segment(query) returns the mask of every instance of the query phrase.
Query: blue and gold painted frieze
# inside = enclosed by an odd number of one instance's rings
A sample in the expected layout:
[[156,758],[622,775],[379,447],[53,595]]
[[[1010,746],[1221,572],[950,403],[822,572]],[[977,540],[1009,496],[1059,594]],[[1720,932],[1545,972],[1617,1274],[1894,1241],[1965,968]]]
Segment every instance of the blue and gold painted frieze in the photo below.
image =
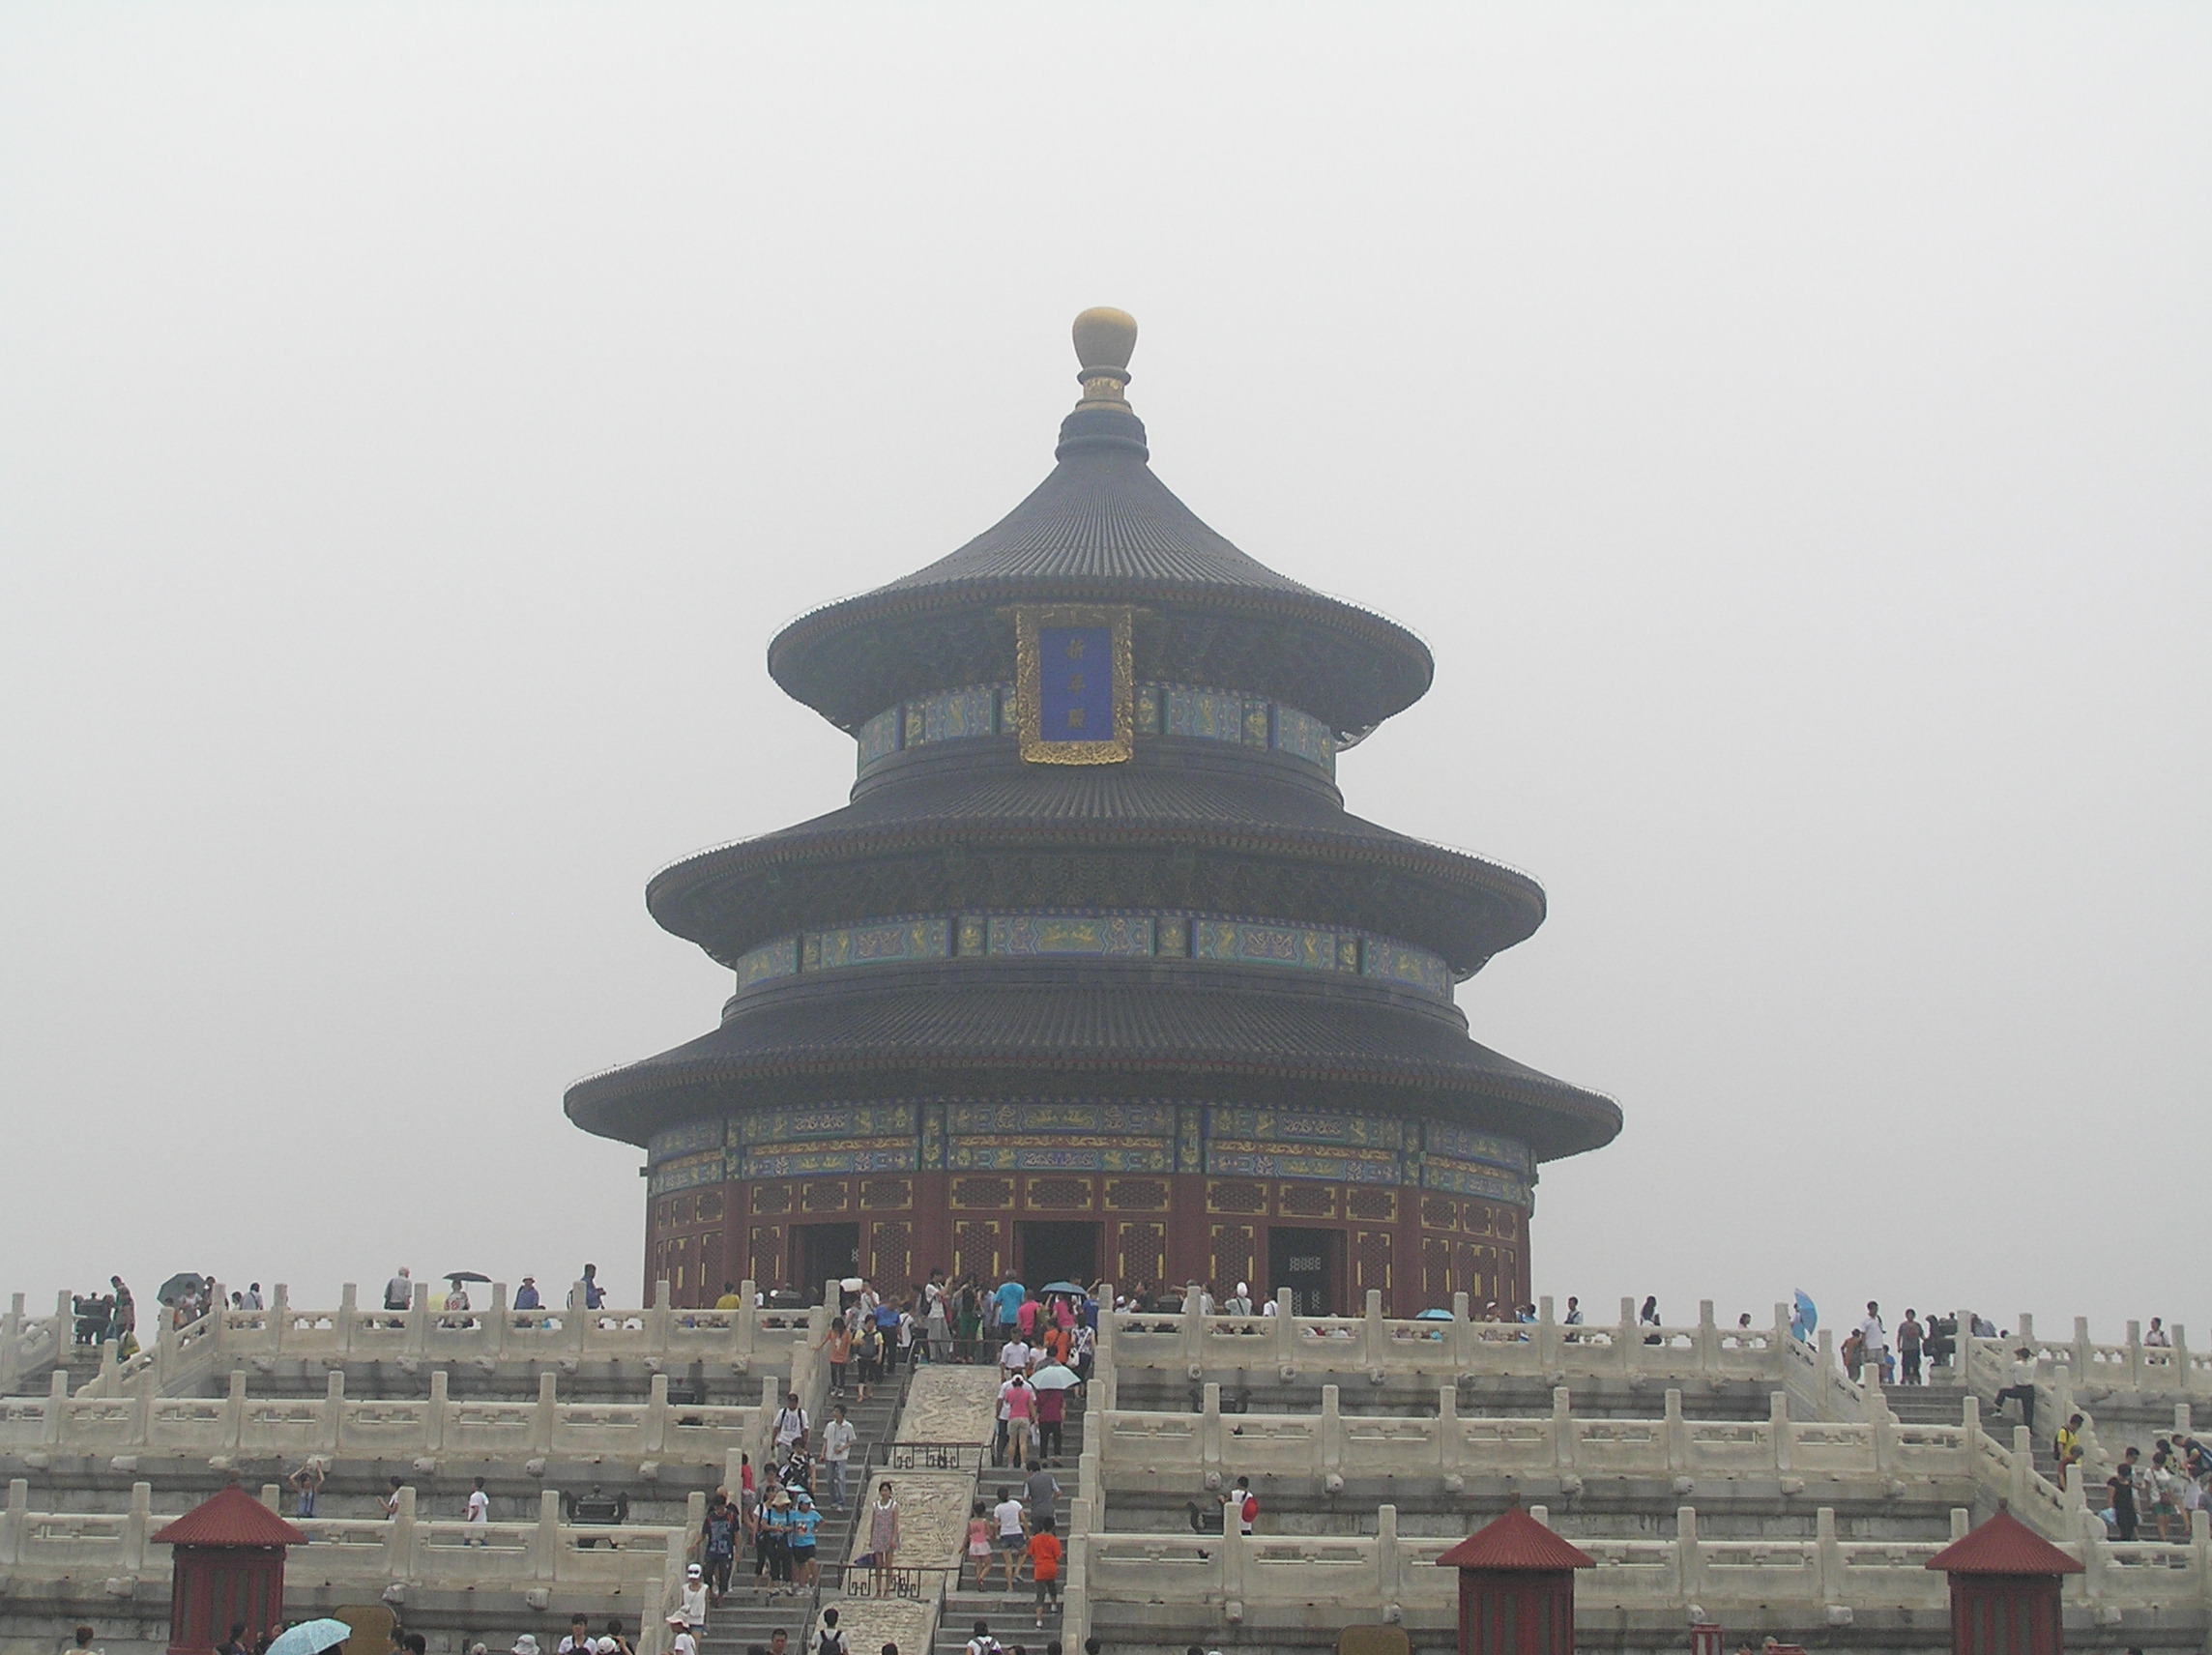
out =
[[972,1102],[955,1100],[947,1108],[947,1128],[955,1137],[1053,1132],[1154,1136],[1164,1139],[1174,1131],[1175,1106],[1162,1103],[1104,1101]]
[[1421,1187],[1529,1207],[1534,1161],[1527,1147],[1516,1140],[1456,1124],[1336,1111],[1158,1100],[936,1097],[780,1108],[690,1121],[656,1133],[650,1144],[653,1192],[666,1193],[722,1180],[907,1172],[1204,1174],[1210,1176]]
[[1200,918],[1194,924],[1192,958],[1237,964],[1255,964],[1331,972],[1340,969],[1336,931],[1256,921]]
[[[1336,741],[1326,724],[1307,712],[1266,698],[1227,689],[1148,682],[1135,685],[1130,722],[1136,737],[1172,737],[1218,741],[1283,752],[1334,777]],[[858,732],[858,769],[861,773],[901,750],[946,740],[1015,737],[1019,726],[1018,703],[1013,684],[968,685],[903,702],[867,720]]]
[[740,956],[735,966],[736,985],[740,992],[757,983],[796,974],[800,972],[800,938],[787,936],[757,947]]
[[1525,1176],[1534,1172],[1535,1160],[1526,1145],[1516,1140],[1451,1123],[1431,1120],[1423,1127],[1426,1148],[1433,1154],[1470,1162],[1482,1163]]
[[1093,915],[1025,914],[991,916],[988,923],[987,951],[992,955],[1015,957],[1070,956],[1151,956],[1154,952],[1154,923],[1150,915]]
[[654,1165],[648,1179],[649,1196],[657,1196],[722,1182],[731,1175],[724,1151],[718,1147],[711,1150],[675,1157]]
[[1532,1191],[1528,1182],[1483,1165],[1466,1163],[1430,1154],[1420,1168],[1422,1187],[1486,1199],[1528,1209],[1532,1205]]
[[829,971],[880,964],[943,959],[948,957],[951,934],[949,919],[941,917],[878,921],[805,934],[802,968],[807,971]]
[[794,975],[879,965],[986,957],[1004,960],[1169,958],[1240,967],[1257,966],[1353,974],[1446,1002],[1451,998],[1451,975],[1441,957],[1397,941],[1360,933],[1264,919],[1143,911],[1052,910],[1045,911],[886,917],[775,940],[740,956],[735,975],[738,994]]
[[913,1135],[917,1123],[917,1103],[898,1101],[795,1107],[754,1112],[735,1118],[732,1142],[748,1147],[809,1140],[848,1139]]

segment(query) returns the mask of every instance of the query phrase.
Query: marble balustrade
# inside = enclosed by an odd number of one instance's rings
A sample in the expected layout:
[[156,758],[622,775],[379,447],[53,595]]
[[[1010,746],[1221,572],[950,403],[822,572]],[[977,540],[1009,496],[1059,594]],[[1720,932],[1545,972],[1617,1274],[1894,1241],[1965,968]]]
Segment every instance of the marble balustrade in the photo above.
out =
[[[1336,1537],[1148,1534],[1082,1531],[1073,1546],[1086,1628],[1096,1628],[1099,1604],[1123,1605],[1139,1617],[1215,1616],[1246,1628],[1303,1624],[1319,1615],[1449,1627],[1456,1605],[1457,1572],[1433,1566],[1455,1538],[1398,1536],[1395,1506],[1379,1509],[1376,1534]],[[1576,1576],[1577,1612],[1675,1609],[1696,1602],[1722,1620],[1773,1611],[1846,1625],[1853,1613],[1902,1611],[1945,1611],[1946,1578],[1924,1567],[1943,1543],[1840,1540],[1832,1508],[1819,1509],[1814,1539],[1708,1541],[1700,1538],[1694,1507],[1677,1508],[1675,1538],[1647,1540],[1575,1539],[1598,1565]],[[2116,1543],[2090,1537],[2085,1525],[2062,1548],[2085,1563],[2087,1572],[2065,1582],[2067,1602],[2112,1610],[2155,1610],[2203,1625],[2212,1614],[2212,1528],[2199,1511],[2187,1541]],[[1965,1532],[1967,1513],[1953,1510],[1952,1536]]]

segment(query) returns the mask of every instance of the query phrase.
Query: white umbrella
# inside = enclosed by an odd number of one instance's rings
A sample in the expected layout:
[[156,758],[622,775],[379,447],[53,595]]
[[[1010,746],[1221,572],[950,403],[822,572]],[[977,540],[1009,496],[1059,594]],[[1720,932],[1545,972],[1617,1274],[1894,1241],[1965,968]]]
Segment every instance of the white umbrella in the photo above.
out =
[[352,1636],[353,1629],[344,1621],[333,1618],[317,1618],[292,1627],[279,1635],[270,1645],[268,1655],[319,1655],[342,1643]]
[[862,1278],[855,1277],[843,1278],[840,1284],[841,1291],[849,1292],[859,1292],[865,1285]]
[[1077,1386],[1082,1382],[1079,1376],[1063,1364],[1054,1363],[1040,1369],[1030,1377],[1029,1383],[1033,1388],[1045,1390],[1063,1390]]

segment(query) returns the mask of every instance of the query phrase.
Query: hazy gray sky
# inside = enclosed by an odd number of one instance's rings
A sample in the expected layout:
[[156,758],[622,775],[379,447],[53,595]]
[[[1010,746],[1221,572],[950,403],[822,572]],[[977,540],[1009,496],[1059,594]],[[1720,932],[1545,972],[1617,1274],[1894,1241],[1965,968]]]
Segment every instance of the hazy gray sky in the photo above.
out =
[[643,882],[668,859],[841,803],[854,746],[770,684],[764,645],[792,614],[930,562],[996,519],[1043,476],[1074,387],[1068,318],[1118,304],[1142,320],[1132,391],[1161,476],[1217,528],[1274,567],[1417,625],[1439,658],[1435,691],[1342,763],[1353,810],[1535,872],[1553,918],[1460,992],[1478,1039],[1622,1102],[1616,1145],[1546,1170],[1533,1234],[1537,1292],[1759,1312],[1801,1285],[1832,1315],[1868,1296],[2065,1318],[2212,1320],[2203,1243],[2211,909],[2212,13],[2201,7],[121,7],[15,4],[0,14],[0,995],[8,1205],[0,1288],[31,1292],[197,1266],[323,1302],[399,1264],[566,1281],[591,1257],[627,1297],[641,1271],[642,1156],[566,1123],[564,1085],[709,1030],[729,979],[643,914]]

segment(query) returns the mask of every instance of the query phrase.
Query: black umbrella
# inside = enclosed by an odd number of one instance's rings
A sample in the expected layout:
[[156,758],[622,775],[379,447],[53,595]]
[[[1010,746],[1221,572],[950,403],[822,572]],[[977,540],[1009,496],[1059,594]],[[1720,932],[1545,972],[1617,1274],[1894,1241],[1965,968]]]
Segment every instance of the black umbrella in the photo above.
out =
[[157,1291],[157,1302],[166,1305],[173,1305],[188,1294],[199,1294],[206,1290],[206,1279],[197,1273],[186,1272],[171,1277]]
[[447,1273],[444,1278],[451,1283],[489,1283],[491,1278],[480,1272],[461,1271]]

